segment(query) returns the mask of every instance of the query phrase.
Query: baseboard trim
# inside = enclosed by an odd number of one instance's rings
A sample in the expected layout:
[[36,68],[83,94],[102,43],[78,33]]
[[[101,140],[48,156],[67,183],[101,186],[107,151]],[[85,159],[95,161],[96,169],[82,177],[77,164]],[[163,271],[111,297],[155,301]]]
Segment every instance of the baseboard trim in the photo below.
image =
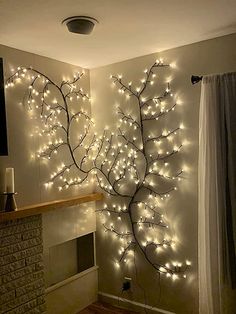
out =
[[110,299],[119,301],[120,303],[122,302],[124,304],[130,304],[142,309],[151,310],[153,312],[161,313],[166,314],[176,314],[176,313],[168,311],[158,308],[147,305],[139,302],[133,301],[123,298],[113,295],[101,292],[98,292],[98,295],[102,297],[104,297]]

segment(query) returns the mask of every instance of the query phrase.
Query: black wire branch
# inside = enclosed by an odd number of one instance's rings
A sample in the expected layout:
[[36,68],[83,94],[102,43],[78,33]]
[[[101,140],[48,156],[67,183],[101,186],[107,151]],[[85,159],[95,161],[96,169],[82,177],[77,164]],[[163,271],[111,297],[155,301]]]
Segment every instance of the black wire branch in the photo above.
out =
[[130,250],[134,251],[136,244],[135,242],[131,241],[125,249],[123,249],[122,253],[121,251],[121,256],[119,260],[119,262],[122,262],[125,258],[129,251],[132,251]]
[[75,78],[71,81],[67,80],[68,81],[62,81],[61,85],[60,86],[61,90],[64,86],[66,86],[70,88],[81,79],[84,74],[83,72],[81,73],[77,72],[79,73],[73,77]]
[[159,96],[154,96],[156,97],[146,99],[142,99],[141,104],[141,105],[142,110],[145,110],[145,107],[148,107],[148,109],[153,109],[153,105],[155,105],[155,107],[157,107],[161,104],[163,100],[172,95],[169,82],[168,84],[167,82],[167,87],[163,93]]
[[77,112],[71,116],[70,121],[71,122],[75,119],[77,119],[82,116],[83,117],[88,121],[92,123],[93,125],[93,123],[89,115],[87,114],[85,113],[87,112],[82,111],[78,111],[80,112]]
[[72,180],[72,179],[68,181],[68,180],[65,179],[63,182],[64,183],[60,186],[61,190],[62,188],[66,188],[66,189],[73,186],[78,186],[82,184],[83,182],[87,180],[88,176],[86,175],[82,178],[76,179]]
[[46,147],[46,149],[38,153],[39,157],[50,158],[52,155],[52,153],[56,153],[60,147],[61,147],[65,145],[67,146],[67,143],[61,142],[63,143],[55,144],[48,144],[50,145]]
[[120,238],[128,237],[132,237],[133,233],[129,231],[125,232],[121,232],[116,230],[113,225],[109,227],[107,227],[104,223],[103,226],[105,228],[105,232],[109,232],[108,231],[113,233]]
[[139,93],[139,96],[141,96],[145,90],[148,84],[151,84],[152,81],[150,81],[150,77],[155,73],[153,72],[155,68],[162,67],[169,67],[169,64],[165,64],[159,61],[159,60],[155,62],[149,69],[150,70],[145,71],[146,77],[146,78],[143,82],[143,86]]
[[169,108],[165,110],[164,109],[159,111],[158,113],[153,114],[149,115],[151,114],[144,114],[143,122],[144,121],[160,120],[158,119],[161,117],[163,117],[174,110],[177,105],[176,103]]
[[146,252],[149,248],[153,247],[155,248],[164,247],[171,247],[173,243],[172,241],[169,241],[165,239],[163,241],[158,243],[159,242],[152,242],[154,241],[149,242],[149,241],[146,243],[145,248]]
[[179,179],[177,178],[182,178],[183,170],[180,170],[179,172],[171,176],[162,174],[161,175],[158,171],[157,173],[154,171],[150,172],[149,175],[150,176],[155,176],[160,177],[165,179],[174,180]]
[[100,212],[101,213],[105,212],[112,213],[119,215],[128,213],[128,211],[126,210],[121,209],[120,211],[116,210],[114,210],[107,208],[103,208],[101,209],[97,209],[96,212]]
[[69,171],[74,164],[69,164],[71,165],[64,166],[57,172],[53,173],[51,177],[51,181],[55,181],[56,179],[61,177],[62,179],[63,177],[63,175],[68,171]]
[[120,134],[118,136],[122,137],[125,141],[127,145],[128,144],[131,145],[135,150],[135,151],[140,153],[143,154],[143,153],[142,149],[138,148],[136,144],[135,145],[134,141],[129,140],[126,136],[119,127],[118,130]]
[[50,133],[54,134],[55,132],[56,131],[60,129],[64,131],[63,132],[67,133],[66,132],[66,130],[63,125],[55,123],[56,124],[54,124],[51,126],[47,126],[47,128],[42,130],[41,133],[46,134],[50,134]]
[[150,186],[142,186],[142,188],[147,190],[152,194],[156,196],[163,197],[163,196],[165,197],[167,196],[172,192],[176,190],[175,188],[171,188],[168,190],[164,192],[159,192],[155,190],[156,189]]
[[121,122],[122,121],[126,123],[128,122],[131,125],[135,126],[136,128],[140,128],[140,124],[130,115],[125,114],[123,110],[119,107],[118,108],[118,112],[116,112],[122,116],[121,118]]
[[132,89],[131,84],[127,86],[120,80],[122,79],[116,76],[111,76],[111,79],[112,77],[114,83],[119,83],[120,87],[119,91],[124,92],[122,93],[128,92],[129,94],[127,95],[132,96],[138,97],[138,92],[136,92]]
[[174,129],[173,130],[168,132],[164,134],[162,133],[161,135],[153,137],[146,139],[145,144],[146,144],[153,141],[154,143],[157,142],[161,141],[163,139],[168,139],[171,135],[175,134],[179,129],[180,131],[180,127],[178,127]]
[[164,221],[155,222],[151,221],[149,221],[145,219],[145,221],[135,221],[133,222],[134,226],[135,224],[139,227],[143,225],[148,226],[150,228],[158,227],[162,227],[166,228],[168,226],[162,222]]
[[69,98],[71,101],[71,97],[76,96],[77,100],[79,97],[83,97],[81,98],[84,99],[90,100],[89,96],[86,94],[81,91],[83,90],[79,90],[77,91],[72,89],[72,90],[68,92],[65,96],[65,98]]
[[[89,133],[90,127],[90,126],[89,124],[87,128],[85,128],[85,130],[84,134],[80,136],[78,144],[72,149],[73,152],[77,149],[82,147],[83,145],[83,143],[87,137]],[[93,140],[92,142],[94,142],[94,137]],[[92,143],[91,144],[92,146]]]
[[132,204],[132,206],[137,206],[139,207],[140,205],[144,205],[144,208],[147,209],[152,212],[154,216],[157,215],[158,215],[159,218],[163,216],[164,215],[159,212],[162,209],[156,206],[149,205],[149,204],[143,201],[133,201]]
[[[94,146],[95,140],[95,136],[93,136],[93,137],[87,148],[86,147],[84,156],[81,159],[79,168],[82,169],[83,169],[83,166],[85,162],[89,155],[89,151],[90,152],[92,147]],[[86,131],[85,135],[86,137],[89,131],[89,128],[87,128]],[[83,141],[84,140],[82,140],[81,145]]]

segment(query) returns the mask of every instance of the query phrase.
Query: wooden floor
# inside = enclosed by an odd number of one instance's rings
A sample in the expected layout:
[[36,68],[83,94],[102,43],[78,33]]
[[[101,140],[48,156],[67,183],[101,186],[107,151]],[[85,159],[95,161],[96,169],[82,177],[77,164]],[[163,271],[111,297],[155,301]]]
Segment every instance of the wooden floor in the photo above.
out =
[[79,312],[78,314],[117,314],[137,314],[137,312],[135,312],[127,310],[112,306],[110,304],[98,302],[96,302],[92,304],[85,309]]

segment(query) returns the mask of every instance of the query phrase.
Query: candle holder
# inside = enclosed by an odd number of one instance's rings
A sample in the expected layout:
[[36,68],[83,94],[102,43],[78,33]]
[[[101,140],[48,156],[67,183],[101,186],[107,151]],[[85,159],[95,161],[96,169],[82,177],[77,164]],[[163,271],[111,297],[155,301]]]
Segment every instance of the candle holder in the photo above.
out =
[[5,212],[9,212],[17,210],[17,207],[14,195],[18,193],[10,192],[11,193],[7,192],[2,193],[7,196],[7,197],[4,210]]

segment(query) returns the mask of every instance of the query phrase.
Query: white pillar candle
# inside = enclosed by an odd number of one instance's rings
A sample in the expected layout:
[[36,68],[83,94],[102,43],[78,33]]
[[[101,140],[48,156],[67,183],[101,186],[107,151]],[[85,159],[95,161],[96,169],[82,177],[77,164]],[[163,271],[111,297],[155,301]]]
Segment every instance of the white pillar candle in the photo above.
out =
[[14,193],[14,168],[6,168],[5,178],[6,192],[9,193]]

